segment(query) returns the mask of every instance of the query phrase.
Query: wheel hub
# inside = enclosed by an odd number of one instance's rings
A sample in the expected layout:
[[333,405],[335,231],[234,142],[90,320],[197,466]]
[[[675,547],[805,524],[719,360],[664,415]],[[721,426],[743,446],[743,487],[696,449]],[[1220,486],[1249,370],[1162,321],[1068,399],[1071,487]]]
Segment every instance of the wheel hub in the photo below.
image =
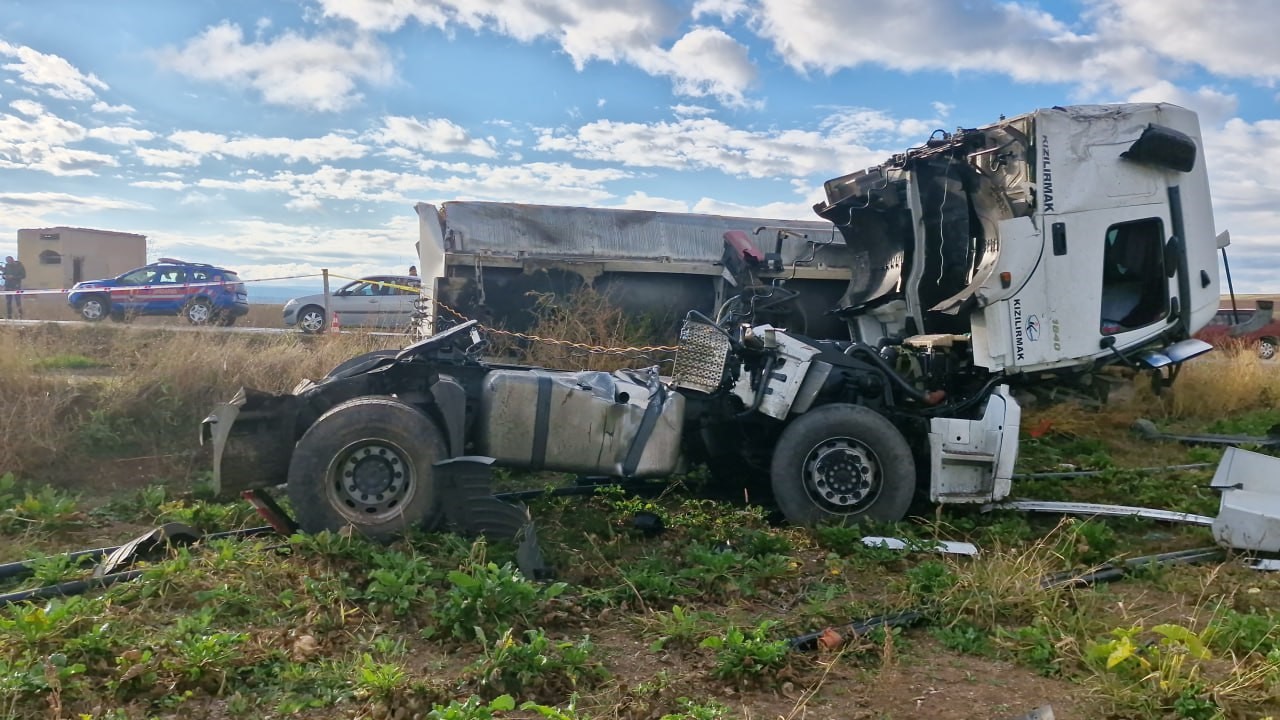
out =
[[833,511],[845,513],[852,512],[873,500],[880,492],[880,473],[876,457],[864,444],[849,438],[833,438],[822,443],[811,451],[806,459],[804,473],[806,492],[819,504]]
[[353,521],[367,522],[395,512],[408,498],[413,489],[412,474],[402,450],[390,443],[368,442],[350,449],[339,457],[331,476],[330,488],[334,495],[339,509]]
[[318,331],[323,326],[323,321],[319,314],[314,312],[308,312],[303,315],[300,322],[304,329],[311,331]]

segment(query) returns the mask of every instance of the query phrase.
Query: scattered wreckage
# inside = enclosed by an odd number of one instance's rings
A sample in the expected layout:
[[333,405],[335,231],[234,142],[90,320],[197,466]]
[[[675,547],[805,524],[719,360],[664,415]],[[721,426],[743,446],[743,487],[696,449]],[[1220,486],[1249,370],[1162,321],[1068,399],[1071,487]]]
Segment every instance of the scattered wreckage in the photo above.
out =
[[[758,247],[743,228],[724,231],[711,314],[691,308],[684,316],[671,374],[652,367],[614,372],[569,372],[505,364],[487,357],[486,329],[474,320],[445,322],[443,310],[429,317],[432,333],[399,351],[369,352],[282,396],[244,389],[204,420],[200,440],[213,446],[214,483],[224,494],[285,485],[300,527],[307,533],[350,526],[370,537],[385,538],[408,528],[441,528],[456,475],[482,478],[493,466],[635,480],[669,477],[702,462],[724,489],[769,494],[792,524],[900,520],[914,501],[977,504],[999,502],[1009,496],[1020,428],[1019,388],[1088,385],[1100,369],[1118,363],[1171,384],[1183,362],[1212,348],[1191,336],[1217,312],[1219,293],[1214,225],[1198,123],[1195,113],[1166,103],[1047,108],[980,128],[935,133],[928,141],[869,169],[830,180],[815,211],[841,241],[843,292],[815,313],[790,278],[826,256],[811,238],[779,231],[773,247]],[[447,276],[446,254],[466,241],[440,214],[420,207],[420,253],[432,306],[456,280]],[[515,236],[542,228],[528,255],[565,242],[540,208],[525,222],[507,227]],[[640,217],[633,211],[586,210],[597,232],[615,232]],[[802,332],[776,325],[790,313],[807,317]]]

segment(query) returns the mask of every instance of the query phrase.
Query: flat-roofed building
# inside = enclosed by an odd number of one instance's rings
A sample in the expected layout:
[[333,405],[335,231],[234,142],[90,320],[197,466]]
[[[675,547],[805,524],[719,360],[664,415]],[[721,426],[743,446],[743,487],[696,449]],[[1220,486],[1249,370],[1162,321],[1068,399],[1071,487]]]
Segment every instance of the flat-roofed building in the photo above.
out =
[[146,264],[146,236],[134,233],[71,227],[52,227],[17,230],[18,259],[26,266],[27,277],[23,284],[25,289],[45,289],[70,288],[75,282],[113,277]]

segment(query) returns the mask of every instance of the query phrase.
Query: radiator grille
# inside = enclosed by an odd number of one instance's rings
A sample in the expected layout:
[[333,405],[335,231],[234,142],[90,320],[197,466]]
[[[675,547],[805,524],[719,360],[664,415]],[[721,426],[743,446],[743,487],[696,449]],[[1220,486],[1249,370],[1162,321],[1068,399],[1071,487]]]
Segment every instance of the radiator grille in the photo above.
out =
[[718,329],[705,323],[686,321],[681,328],[673,375],[676,387],[710,393],[718,389],[723,382],[730,349],[729,339]]

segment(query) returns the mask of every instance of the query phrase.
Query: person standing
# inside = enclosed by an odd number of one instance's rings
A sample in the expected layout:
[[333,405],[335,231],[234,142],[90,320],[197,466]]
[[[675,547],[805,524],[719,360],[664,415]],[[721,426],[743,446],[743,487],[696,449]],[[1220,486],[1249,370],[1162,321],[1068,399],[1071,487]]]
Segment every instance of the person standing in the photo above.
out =
[[414,277],[418,277],[418,272],[416,266],[411,265],[408,272],[409,276]]
[[[26,271],[24,265],[12,256],[7,256],[5,265],[0,273],[4,278],[5,291],[21,291],[22,283],[26,276]],[[6,315],[7,319],[13,319],[13,311],[15,300],[19,319],[23,318],[22,299],[21,295],[6,294]]]

